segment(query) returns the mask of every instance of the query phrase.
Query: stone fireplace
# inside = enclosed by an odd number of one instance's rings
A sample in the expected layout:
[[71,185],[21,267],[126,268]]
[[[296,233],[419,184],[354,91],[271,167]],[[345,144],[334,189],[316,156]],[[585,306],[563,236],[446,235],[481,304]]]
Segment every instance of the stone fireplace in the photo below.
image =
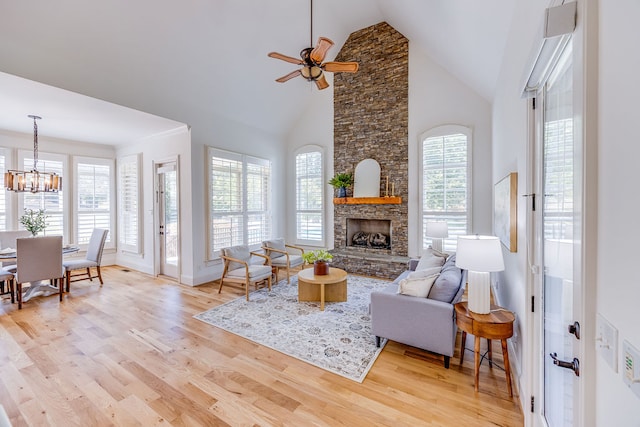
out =
[[[408,69],[408,40],[385,22],[352,33],[337,56],[335,61],[357,61],[361,67],[357,73],[336,73],[334,79],[334,173],[354,172],[355,167],[361,160],[374,159],[380,164],[380,198],[365,200],[352,199],[344,203],[338,200],[334,201],[334,244],[332,265],[343,268],[349,272],[380,277],[393,278],[406,269],[408,249]],[[369,244],[353,245],[353,236],[361,232],[366,236],[359,235],[361,242],[380,241],[378,234],[388,235],[388,243],[381,246]],[[398,198],[384,197],[391,196],[391,187]]]

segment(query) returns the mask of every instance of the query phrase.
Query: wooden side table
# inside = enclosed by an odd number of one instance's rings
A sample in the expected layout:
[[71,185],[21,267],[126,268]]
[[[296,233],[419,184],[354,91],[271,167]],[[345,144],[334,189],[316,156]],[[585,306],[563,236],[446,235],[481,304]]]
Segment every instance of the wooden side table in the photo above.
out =
[[510,397],[513,397],[512,391],[511,376],[507,344],[507,339],[513,336],[513,324],[515,320],[515,316],[512,312],[491,303],[491,311],[487,314],[479,314],[469,311],[466,301],[455,304],[456,322],[457,326],[462,330],[462,340],[461,347],[460,364],[463,363],[466,339],[466,334],[470,333],[475,336],[474,344],[475,380],[475,391],[478,391],[480,360],[480,339],[485,337],[488,341],[488,359],[491,367],[492,362],[491,339],[499,339],[501,341],[507,385]]

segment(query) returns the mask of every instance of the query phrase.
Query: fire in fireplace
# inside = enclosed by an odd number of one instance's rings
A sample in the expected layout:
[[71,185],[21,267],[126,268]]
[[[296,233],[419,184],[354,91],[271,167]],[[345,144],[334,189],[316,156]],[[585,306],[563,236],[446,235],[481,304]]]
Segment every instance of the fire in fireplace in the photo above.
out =
[[366,219],[352,218],[347,218],[347,236],[346,247],[358,247],[374,249],[391,249],[391,220]]

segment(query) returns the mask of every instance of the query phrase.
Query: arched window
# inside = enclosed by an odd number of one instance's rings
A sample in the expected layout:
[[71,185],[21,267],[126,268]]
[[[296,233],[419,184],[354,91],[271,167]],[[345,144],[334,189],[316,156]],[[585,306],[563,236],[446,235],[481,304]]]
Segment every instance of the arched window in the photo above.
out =
[[468,234],[471,229],[471,129],[463,126],[448,125],[435,128],[421,135],[420,142],[422,165],[421,196],[422,216],[422,246],[426,247],[431,243],[431,239],[426,236],[426,227],[427,221],[446,221],[449,232],[449,237],[443,241],[443,250],[453,252],[456,248],[457,236]]
[[296,196],[296,240],[299,244],[322,245],[324,241],[324,216],[323,212],[324,200],[323,157],[322,148],[317,146],[305,146],[296,153],[295,162]]

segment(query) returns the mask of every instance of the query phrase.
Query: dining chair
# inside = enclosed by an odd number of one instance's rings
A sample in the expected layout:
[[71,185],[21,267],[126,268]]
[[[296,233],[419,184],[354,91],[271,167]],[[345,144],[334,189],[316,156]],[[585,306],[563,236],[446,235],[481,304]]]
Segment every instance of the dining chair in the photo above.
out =
[[60,302],[62,301],[64,274],[62,267],[62,236],[47,236],[43,237],[21,238],[17,239],[17,251],[16,255],[17,261],[17,269],[15,277],[16,287],[15,291],[19,309],[22,309],[23,298],[22,291],[22,284],[29,282],[32,286],[36,281],[49,280],[55,285],[57,284]]
[[[86,254],[85,259],[77,259],[65,260],[62,264],[65,270],[66,282],[66,291],[69,292],[71,282],[83,280],[93,280],[93,278],[98,278],[101,286],[103,285],[103,281],[101,274],[100,266],[104,247],[109,230],[95,228],[90,238]],[[92,275],[91,268],[96,268],[96,276]],[[81,272],[71,274],[75,270],[84,270]],[[76,277],[75,280],[71,278]]]
[[[270,257],[272,267],[276,269],[276,280],[279,269],[285,269],[287,274],[287,283],[290,283],[290,275],[291,269],[299,267],[302,268],[304,261],[302,257],[304,253],[304,249],[297,246],[286,244],[283,238],[279,238],[268,240],[262,242],[262,249],[264,250],[266,255]],[[291,253],[286,249],[291,249],[297,251],[301,251],[299,255]]]
[[[259,282],[267,281],[269,290],[271,290],[272,278],[272,270],[269,257],[259,253],[250,251],[248,245],[240,245],[221,249],[220,257],[224,263],[224,267],[220,282],[219,292],[220,294],[224,281],[244,284],[245,288],[246,300],[249,301],[249,285],[253,283],[256,287]],[[263,265],[255,264],[250,263],[252,255],[266,259]]]
[[[0,231],[0,249],[5,249],[9,248],[16,249],[16,242],[18,238],[26,238],[31,236],[31,232],[24,230],[15,230],[11,231]],[[15,273],[16,269],[15,261],[3,261],[1,265],[3,270],[13,273]]]
[[14,280],[14,274],[8,271],[0,270],[0,295],[5,295],[10,294],[11,304],[15,303]]

